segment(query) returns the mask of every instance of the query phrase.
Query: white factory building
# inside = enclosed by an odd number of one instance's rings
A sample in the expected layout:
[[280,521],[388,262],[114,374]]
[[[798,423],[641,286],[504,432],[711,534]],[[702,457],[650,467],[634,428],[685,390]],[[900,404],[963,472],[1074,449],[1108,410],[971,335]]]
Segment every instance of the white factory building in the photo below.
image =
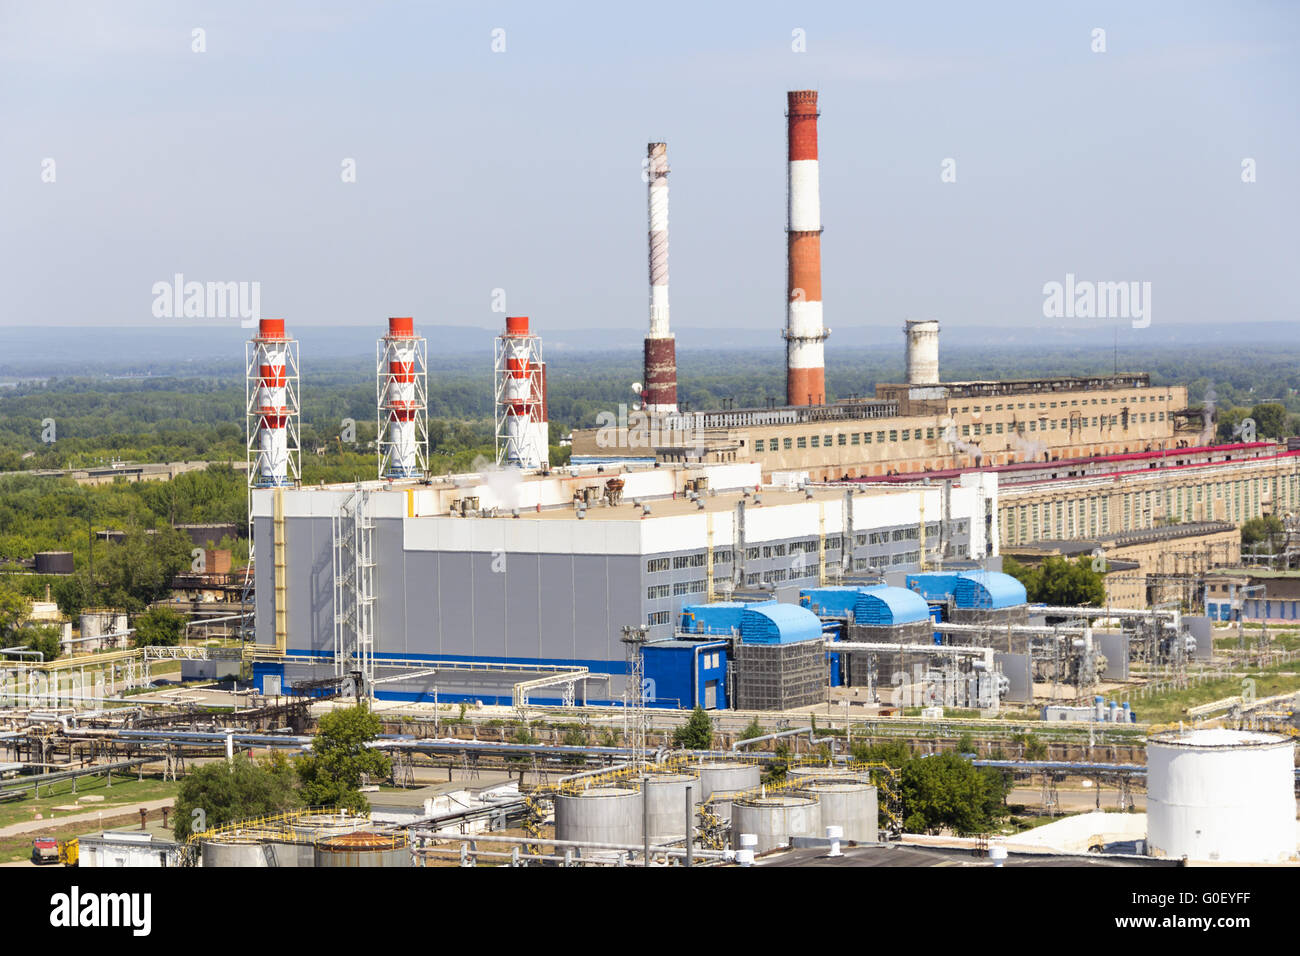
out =
[[[901,584],[905,572],[926,568],[980,566],[996,558],[997,483],[994,475],[970,474],[955,482],[908,486],[763,486],[757,462],[691,467],[643,466],[622,468],[579,466],[542,473],[505,469],[424,483],[376,481],[359,485],[254,489],[252,508],[256,554],[258,680],[267,692],[353,670],[389,679],[376,686],[377,697],[508,700],[522,672],[581,666],[604,679],[587,687],[592,699],[619,699],[626,666],[623,627],[644,625],[649,641],[672,639],[683,607],[761,591],[796,605],[800,588],[852,580]],[[406,680],[396,670],[423,664],[429,672]],[[460,668],[460,676],[431,672],[436,662]]]

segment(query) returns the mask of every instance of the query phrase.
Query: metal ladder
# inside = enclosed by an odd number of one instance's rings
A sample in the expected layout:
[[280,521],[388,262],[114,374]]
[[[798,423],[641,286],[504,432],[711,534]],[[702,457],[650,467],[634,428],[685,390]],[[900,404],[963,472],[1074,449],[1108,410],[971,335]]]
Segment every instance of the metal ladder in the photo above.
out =
[[335,676],[342,678],[359,671],[363,686],[356,688],[356,696],[370,698],[373,693],[374,669],[374,595],[373,522],[368,513],[369,493],[358,485],[333,517],[334,624],[335,628],[334,657]]

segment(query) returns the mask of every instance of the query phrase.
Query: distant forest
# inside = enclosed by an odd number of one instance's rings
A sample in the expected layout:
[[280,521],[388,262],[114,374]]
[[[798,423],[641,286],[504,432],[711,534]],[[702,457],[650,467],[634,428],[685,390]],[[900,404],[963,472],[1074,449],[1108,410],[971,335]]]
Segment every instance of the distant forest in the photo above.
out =
[[[181,460],[243,461],[243,368],[233,363],[188,363],[183,374],[114,377],[106,369],[87,367],[74,376],[7,384],[0,388],[0,471],[93,466],[113,458],[142,462]],[[1110,351],[1105,349],[950,348],[940,353],[944,381],[1108,374],[1113,370],[1151,372],[1153,384],[1186,384],[1193,407],[1211,398],[1222,422],[1233,422],[1265,402],[1283,406],[1269,438],[1300,432],[1300,348],[1198,346],[1176,349]],[[304,481],[343,480],[371,475],[375,426],[375,391],[373,364],[335,359],[306,364],[301,386]],[[460,470],[493,453],[491,360],[459,355],[430,358],[429,405],[432,470]],[[574,427],[594,426],[597,414],[636,400],[630,386],[641,378],[640,355],[635,351],[575,352],[558,349],[548,354],[548,388],[552,446]],[[763,406],[784,400],[783,351],[771,349],[715,351],[693,349],[679,354],[679,400],[692,409]],[[827,387],[829,400],[872,394],[876,383],[902,380],[902,355],[880,349],[828,349]],[[342,421],[356,421],[356,444],[345,445]]]

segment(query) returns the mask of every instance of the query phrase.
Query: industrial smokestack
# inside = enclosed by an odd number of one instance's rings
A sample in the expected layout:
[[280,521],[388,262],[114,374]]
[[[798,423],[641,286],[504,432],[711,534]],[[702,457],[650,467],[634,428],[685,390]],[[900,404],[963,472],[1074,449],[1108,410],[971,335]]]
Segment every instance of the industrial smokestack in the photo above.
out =
[[297,427],[298,405],[297,386],[298,374],[297,343],[286,335],[284,319],[259,319],[258,331],[246,346],[246,409],[250,483],[256,487],[288,486],[299,474]]
[[828,334],[823,325],[821,288],[819,170],[817,138],[817,91],[788,91],[787,131],[788,135],[788,295],[787,326],[783,334],[787,341],[787,402],[791,405],[820,405],[825,403],[824,370],[824,341]]
[[939,337],[939,322],[934,320],[907,320],[905,328],[906,346],[906,365],[907,383],[911,385],[937,385],[940,381],[938,359]]
[[675,344],[669,321],[668,272],[668,164],[665,143],[649,143],[647,160],[650,303],[649,332],[644,341],[644,408],[649,413],[668,413],[677,411]]
[[542,360],[541,341],[538,336],[530,334],[528,316],[514,316],[506,318],[506,331],[496,339],[495,359],[496,379],[496,431],[498,463],[533,469],[549,463],[548,427],[546,405],[545,364]]
[[377,341],[377,407],[378,411],[377,444],[380,478],[411,478],[423,475],[427,467],[427,342],[414,333],[413,319],[409,317],[389,317],[388,333]]

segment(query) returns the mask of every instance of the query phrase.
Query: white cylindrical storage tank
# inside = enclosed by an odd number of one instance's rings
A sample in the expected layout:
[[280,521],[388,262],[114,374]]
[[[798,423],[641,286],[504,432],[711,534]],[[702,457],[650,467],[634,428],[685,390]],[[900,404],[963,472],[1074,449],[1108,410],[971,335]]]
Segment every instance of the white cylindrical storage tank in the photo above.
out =
[[100,637],[104,632],[105,616],[102,612],[94,611],[83,611],[80,615],[80,636],[84,638]]
[[906,361],[907,383],[911,385],[936,385],[940,383],[939,370],[939,322],[934,320],[908,320],[906,324]]
[[1277,735],[1224,729],[1162,733],[1148,740],[1147,855],[1220,863],[1275,863],[1296,857],[1295,741]]
[[842,839],[859,843],[878,843],[878,815],[877,792],[875,787],[864,783],[844,780],[815,780],[799,790],[800,794],[817,799],[819,803],[823,827],[836,826],[842,828]]
[[597,787],[570,794],[557,794],[554,800],[555,812],[555,837],[559,840],[604,844],[641,845],[643,841],[643,796],[641,790],[625,787]]
[[261,843],[254,839],[228,838],[218,840],[203,840],[201,846],[202,867],[265,867],[269,865]]
[[859,782],[870,783],[870,771],[854,770],[841,766],[799,766],[788,768],[787,775],[792,778],[806,780]]
[[702,763],[690,766],[689,770],[698,774],[700,785],[700,801],[707,800],[715,792],[727,792],[744,791],[759,788],[761,781],[761,772],[758,764],[749,764],[738,761],[717,761]]
[[687,773],[666,773],[650,775],[641,779],[641,785],[646,803],[645,817],[651,844],[656,845],[686,839],[687,829],[686,790],[691,787],[691,819],[694,819],[694,808],[699,802],[700,785],[697,776]]
[[821,838],[823,834],[822,821],[819,802],[811,797],[792,795],[774,795],[766,797],[738,800],[732,805],[731,826],[733,848],[739,848],[741,834],[754,834],[757,838],[756,852],[761,853],[789,844],[791,837]]

